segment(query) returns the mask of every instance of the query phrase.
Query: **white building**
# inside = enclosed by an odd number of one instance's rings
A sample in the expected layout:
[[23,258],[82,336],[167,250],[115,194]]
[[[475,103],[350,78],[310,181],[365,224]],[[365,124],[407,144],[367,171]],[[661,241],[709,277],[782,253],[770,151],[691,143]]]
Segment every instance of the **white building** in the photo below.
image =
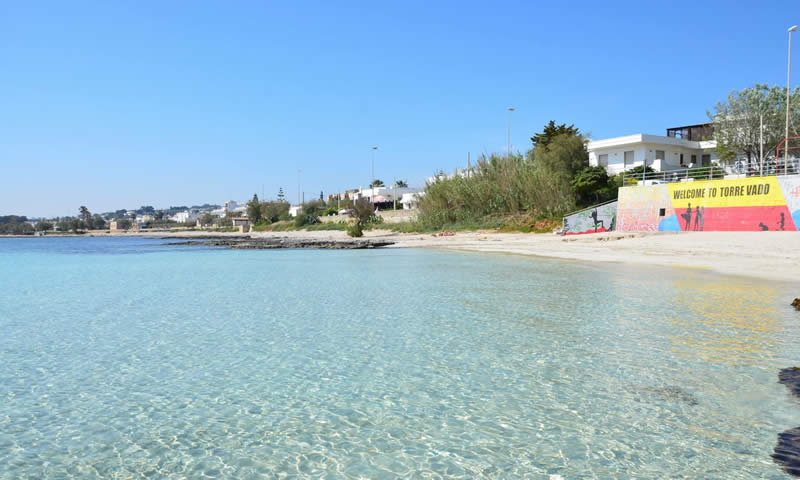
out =
[[425,195],[424,191],[413,193],[404,193],[400,200],[404,210],[416,209],[420,198]]
[[200,216],[199,211],[195,210],[187,210],[185,211],[176,213],[176,214],[170,217],[170,220],[180,223],[185,223],[191,221],[196,221]]
[[295,217],[300,213],[302,209],[302,205],[291,205],[288,212],[290,217]]
[[599,140],[593,140],[587,143],[587,149],[589,153],[589,162],[591,166],[601,165],[612,175],[639,166],[646,165],[657,171],[677,170],[681,168],[710,166],[718,161],[715,149],[717,141],[711,140],[714,127],[710,124],[694,125],[667,129],[667,136],[638,134]]
[[366,198],[375,203],[393,202],[394,200],[401,201],[403,195],[410,194],[416,194],[423,190],[419,188],[405,187],[382,186],[382,187],[367,188],[369,189],[360,188],[355,197],[355,199],[362,198]]

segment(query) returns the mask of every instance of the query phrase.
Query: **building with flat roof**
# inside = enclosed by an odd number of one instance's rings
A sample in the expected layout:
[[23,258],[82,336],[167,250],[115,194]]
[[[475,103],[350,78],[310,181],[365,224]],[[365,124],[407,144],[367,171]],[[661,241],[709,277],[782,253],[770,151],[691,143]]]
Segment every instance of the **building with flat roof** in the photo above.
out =
[[645,134],[640,133],[632,135],[589,141],[587,145],[590,166],[604,166],[611,176],[630,169],[644,165],[658,171],[676,170],[682,168],[709,166],[719,161],[716,152],[716,142],[713,138],[713,124],[699,124],[680,127],[668,128],[665,136]]

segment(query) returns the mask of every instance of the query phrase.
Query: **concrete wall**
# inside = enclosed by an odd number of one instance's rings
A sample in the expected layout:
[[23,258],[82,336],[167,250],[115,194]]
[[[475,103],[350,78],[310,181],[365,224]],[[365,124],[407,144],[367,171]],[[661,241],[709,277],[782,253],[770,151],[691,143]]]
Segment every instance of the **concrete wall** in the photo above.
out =
[[617,211],[617,201],[593,207],[576,212],[564,217],[562,229],[564,235],[571,235],[597,233],[615,230]]
[[622,187],[619,191],[617,218],[617,231],[754,231],[777,230],[795,231],[800,229],[800,175],[779,177],[771,176],[716,180],[705,180],[645,186]]
[[[385,223],[399,223],[415,221],[417,216],[417,209],[407,209],[405,210],[395,210],[379,211],[378,215],[382,218]],[[325,216],[319,217],[321,222],[326,223],[343,222],[347,222],[351,219],[349,215],[338,215],[336,216]]]

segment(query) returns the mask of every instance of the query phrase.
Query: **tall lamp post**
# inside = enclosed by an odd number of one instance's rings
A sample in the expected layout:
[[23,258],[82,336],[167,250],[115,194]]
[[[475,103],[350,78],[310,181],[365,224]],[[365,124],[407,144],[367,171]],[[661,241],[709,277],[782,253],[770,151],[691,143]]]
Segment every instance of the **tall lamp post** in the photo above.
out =
[[511,153],[510,128],[510,118],[511,112],[512,112],[516,109],[513,107],[508,107],[507,112],[507,154],[510,159]]
[[298,198],[298,205],[301,205],[301,174],[302,170],[298,168],[298,188],[297,192]]
[[796,25],[788,29],[789,36],[788,51],[787,83],[787,101],[786,124],[785,129],[784,152],[784,157],[785,161],[784,168],[784,174],[788,174],[788,150],[790,109],[790,92],[791,94],[790,85],[791,61],[791,45],[792,33],[798,30],[798,26]]
[[370,190],[374,188],[375,177],[374,170],[374,164],[375,152],[378,148],[377,146],[373,146],[371,149],[371,174],[372,178],[370,186]]

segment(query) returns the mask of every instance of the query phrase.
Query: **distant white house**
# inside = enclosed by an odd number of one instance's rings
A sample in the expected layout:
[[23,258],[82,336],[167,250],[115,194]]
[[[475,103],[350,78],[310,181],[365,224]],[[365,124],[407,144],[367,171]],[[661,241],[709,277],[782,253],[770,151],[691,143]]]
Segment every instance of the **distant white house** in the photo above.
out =
[[418,207],[419,199],[426,194],[424,191],[413,193],[404,193],[400,200],[404,210],[415,209]]
[[199,210],[184,210],[186,211],[179,212],[174,215],[170,217],[170,220],[180,223],[184,223],[192,221],[196,221],[200,216]]
[[354,199],[363,198],[367,198],[373,203],[387,203],[396,201],[401,202],[402,197],[407,194],[415,194],[423,191],[423,189],[410,187],[403,187],[383,186],[381,187],[367,188],[369,189],[360,188],[356,194]]
[[291,205],[289,209],[289,216],[292,217],[296,217],[302,210],[302,205]]
[[613,175],[635,167],[645,165],[657,171],[667,171],[690,167],[710,166],[718,161],[715,149],[717,144],[713,139],[713,124],[700,124],[683,127],[669,128],[666,136],[638,134],[591,141],[587,143],[590,166],[604,166],[609,174]]

